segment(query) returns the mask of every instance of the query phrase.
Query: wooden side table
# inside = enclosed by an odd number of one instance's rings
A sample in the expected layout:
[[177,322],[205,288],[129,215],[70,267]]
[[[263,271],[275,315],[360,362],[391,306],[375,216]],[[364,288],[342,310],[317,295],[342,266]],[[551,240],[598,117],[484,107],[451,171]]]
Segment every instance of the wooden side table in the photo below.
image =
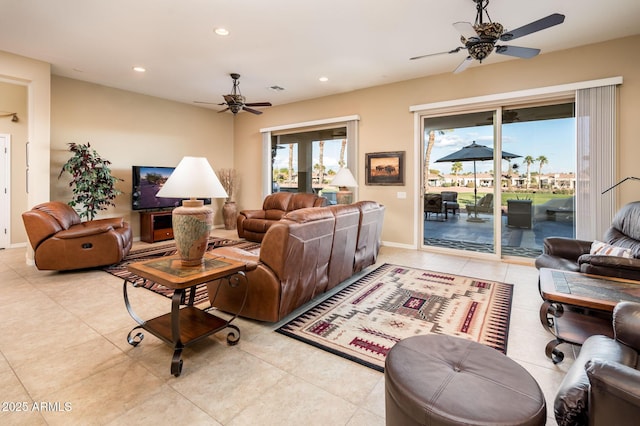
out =
[[600,334],[613,337],[612,318],[612,312],[617,303],[623,300],[640,302],[640,283],[636,281],[546,268],[540,268],[539,288],[543,301],[540,310],[540,319],[543,326],[552,333],[555,339],[549,342],[545,349],[545,353],[555,364],[563,361],[564,355],[557,347],[560,343],[567,343],[581,345],[591,335]]
[[[174,290],[171,306],[171,312],[149,320],[144,321],[134,312],[130,304],[127,292],[127,280],[124,280],[123,291],[126,308],[132,318],[139,324],[130,331],[127,337],[128,343],[135,347],[144,339],[143,332],[133,333],[138,329],[146,330],[173,347],[174,352],[171,364],[171,374],[177,377],[181,374],[183,362],[181,358],[182,349],[188,345],[226,328],[230,329],[227,338],[228,345],[236,345],[240,338],[240,329],[231,323],[242,309],[246,300],[248,282],[244,273],[246,267],[244,263],[206,253],[203,265],[191,267],[182,266],[178,255],[164,257],[131,264],[127,268],[130,272]],[[223,280],[225,284],[238,291],[244,291],[244,301],[238,311],[227,320],[197,308],[193,304],[197,285],[216,280]],[[189,290],[189,297],[186,301],[186,290]]]

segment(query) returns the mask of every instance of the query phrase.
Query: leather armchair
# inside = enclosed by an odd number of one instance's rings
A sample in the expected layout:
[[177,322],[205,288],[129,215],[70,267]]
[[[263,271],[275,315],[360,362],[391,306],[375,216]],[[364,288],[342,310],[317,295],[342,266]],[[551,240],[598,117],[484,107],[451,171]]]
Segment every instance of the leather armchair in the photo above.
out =
[[640,349],[640,303],[630,302],[621,302],[614,308],[613,317],[614,338],[598,335],[589,337],[584,343],[577,358],[565,376],[554,401],[554,412],[558,425],[636,425],[640,416],[640,374],[638,362],[638,353]]
[[132,245],[132,232],[128,223],[124,222],[123,218],[111,218],[82,222],[79,216],[73,208],[64,203],[55,201],[41,204],[22,214],[24,224],[31,245],[34,251],[34,259],[37,268],[41,270],[73,270],[108,265],[120,262],[129,251]]
[[262,209],[256,210],[243,210],[238,214],[237,223],[238,236],[254,242],[261,242],[265,234],[270,227],[284,217],[288,212],[303,208],[325,206],[327,202],[326,198],[314,194],[279,192],[269,195],[264,199]]
[[632,258],[606,255],[590,255],[592,241],[588,241],[556,237],[545,237],[543,248],[543,254],[537,258],[535,264],[538,269],[543,267],[557,269],[569,270],[578,272],[636,280],[640,280],[640,202],[633,202],[626,205],[617,212],[608,231],[604,235],[603,242],[614,246],[631,250]]

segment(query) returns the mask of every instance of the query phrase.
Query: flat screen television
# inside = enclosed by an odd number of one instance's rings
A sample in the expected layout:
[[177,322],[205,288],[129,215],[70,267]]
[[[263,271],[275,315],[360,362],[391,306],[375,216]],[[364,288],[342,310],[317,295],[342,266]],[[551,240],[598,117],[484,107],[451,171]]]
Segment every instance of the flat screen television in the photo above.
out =
[[[132,166],[132,210],[161,210],[172,209],[181,205],[182,198],[172,198],[156,197],[157,193],[175,169],[175,167],[145,166]],[[203,199],[206,204],[211,203],[211,199]]]

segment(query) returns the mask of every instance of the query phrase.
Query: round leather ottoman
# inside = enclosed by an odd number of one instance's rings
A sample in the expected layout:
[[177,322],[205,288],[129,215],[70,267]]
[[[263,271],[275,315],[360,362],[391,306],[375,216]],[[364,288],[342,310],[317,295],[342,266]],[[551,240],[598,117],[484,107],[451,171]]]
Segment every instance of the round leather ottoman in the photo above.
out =
[[388,353],[385,364],[386,426],[409,425],[544,425],[546,421],[546,405],[543,393],[535,380],[523,367],[494,349],[478,343],[455,337],[434,334],[407,338],[396,344]]

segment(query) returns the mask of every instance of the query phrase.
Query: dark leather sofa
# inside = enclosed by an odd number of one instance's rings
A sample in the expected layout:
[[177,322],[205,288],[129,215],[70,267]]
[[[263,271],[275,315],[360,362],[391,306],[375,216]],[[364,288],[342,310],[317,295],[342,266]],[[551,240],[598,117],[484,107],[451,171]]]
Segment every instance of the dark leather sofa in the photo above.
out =
[[544,240],[543,253],[536,259],[535,264],[538,269],[543,268],[559,269],[636,280],[640,280],[640,200],[628,204],[621,208],[615,215],[611,226],[605,234],[602,241],[612,246],[630,250],[631,258],[607,255],[594,255],[590,254],[593,242],[559,237],[549,237]]
[[264,199],[262,209],[252,210],[243,210],[238,214],[237,223],[237,230],[239,238],[244,238],[250,241],[261,242],[269,227],[284,217],[288,212],[303,208],[315,207],[319,207],[327,205],[327,199],[314,194],[304,193],[297,193],[279,192],[269,195]]
[[554,402],[554,412],[558,425],[637,425],[640,418],[640,377],[638,352],[640,352],[640,303],[628,302],[621,302],[614,308],[613,317],[614,338],[598,335],[589,337],[584,343],[577,358],[570,368],[562,382]]
[[29,240],[34,252],[34,258],[36,267],[41,270],[73,270],[108,265],[120,262],[129,251],[132,245],[132,232],[128,223],[124,222],[123,218],[111,218],[82,222],[76,211],[65,203],[53,201],[37,205],[29,211],[23,213],[22,217]]
[[[298,209],[288,213],[280,220],[270,226],[264,236],[259,252],[246,251],[233,246],[214,249],[213,254],[242,261],[257,266],[246,272],[248,283],[248,293],[241,316],[262,321],[277,322],[307,302],[333,288],[357,272],[376,262],[379,249],[384,211],[384,206],[372,201],[362,201],[348,205],[336,205],[327,207]],[[209,295],[212,305],[224,311],[236,313],[242,305],[242,295],[226,286],[219,286],[220,282],[208,283]]]

